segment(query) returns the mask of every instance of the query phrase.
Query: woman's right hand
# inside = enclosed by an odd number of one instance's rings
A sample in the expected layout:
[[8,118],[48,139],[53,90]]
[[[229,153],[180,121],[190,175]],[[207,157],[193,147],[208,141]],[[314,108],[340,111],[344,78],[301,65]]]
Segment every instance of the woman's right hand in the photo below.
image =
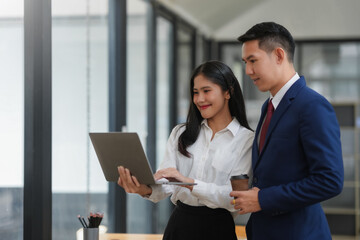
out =
[[138,194],[142,196],[151,195],[152,191],[152,188],[144,184],[140,184],[136,178],[136,177],[131,175],[129,169],[122,167],[124,166],[119,166],[118,169],[119,174],[118,185],[122,187],[127,193],[134,193]]

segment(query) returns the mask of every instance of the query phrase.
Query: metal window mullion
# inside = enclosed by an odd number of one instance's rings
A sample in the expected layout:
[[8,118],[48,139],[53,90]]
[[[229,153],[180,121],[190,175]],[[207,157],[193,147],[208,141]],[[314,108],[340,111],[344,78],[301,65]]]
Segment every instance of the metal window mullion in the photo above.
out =
[[28,0],[24,2],[24,104],[25,108],[24,121],[24,213],[24,227],[23,236],[24,240],[30,240],[47,239],[51,240],[52,236],[52,209],[51,152],[52,144],[51,140],[52,130],[51,106],[52,102],[51,95],[51,10],[51,0]]
[[171,46],[169,59],[170,59],[169,82],[169,101],[170,99],[169,108],[169,133],[171,132],[173,128],[177,123],[178,112],[177,111],[178,107],[177,98],[178,93],[177,92],[178,66],[177,68],[178,62],[178,47],[177,49],[178,43],[178,31],[177,26],[178,26],[176,21],[172,21],[171,26],[172,26],[171,37],[170,36],[171,42]]
[[[126,126],[126,85],[127,77],[126,70],[127,54],[126,50],[127,44],[127,21],[126,0],[109,0],[109,81],[109,131],[122,131],[123,126]],[[127,202],[126,192],[115,183],[109,183],[108,207],[109,221],[109,232],[127,233],[127,220],[126,216]]]
[[194,28],[191,32],[191,45],[191,68],[190,72],[192,72],[194,68],[195,69],[197,64],[196,61],[197,54],[196,51],[198,45],[197,42],[197,32]]
[[[147,12],[147,24],[146,28],[147,34],[147,59],[146,63],[147,67],[147,129],[146,150],[147,156],[151,166],[154,172],[156,169],[156,139],[157,141],[156,132],[156,112],[157,114],[156,105],[156,100],[157,84],[156,80],[157,60],[157,16],[156,5],[155,1],[149,1]],[[157,210],[157,204],[148,204],[152,206],[151,207],[151,213],[149,214],[149,218],[151,222],[151,231],[156,233],[157,227],[157,222],[155,217]]]
[[157,57],[156,36],[157,32],[156,25],[156,12],[155,8],[154,3],[150,2],[147,14],[147,62],[147,117],[148,131],[146,144],[147,156],[149,160],[151,166],[154,171],[156,167],[156,103],[156,77]]

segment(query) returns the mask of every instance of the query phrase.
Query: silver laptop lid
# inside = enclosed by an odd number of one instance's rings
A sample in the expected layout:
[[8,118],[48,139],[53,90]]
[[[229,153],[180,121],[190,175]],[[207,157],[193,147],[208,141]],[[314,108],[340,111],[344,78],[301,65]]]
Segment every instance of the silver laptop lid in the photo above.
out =
[[155,184],[153,173],[149,164],[137,133],[123,132],[111,132],[107,133],[89,133],[90,138],[101,166],[102,170],[107,181],[114,182],[118,182],[119,175],[117,167],[122,166],[129,169],[132,174],[137,178],[140,183],[149,185],[150,184]]

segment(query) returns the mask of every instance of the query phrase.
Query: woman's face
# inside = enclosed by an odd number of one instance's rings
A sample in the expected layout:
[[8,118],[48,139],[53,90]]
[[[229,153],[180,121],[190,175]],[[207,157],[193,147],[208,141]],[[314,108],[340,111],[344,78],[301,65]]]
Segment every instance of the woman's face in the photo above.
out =
[[211,81],[206,77],[201,74],[194,78],[193,97],[193,101],[196,106],[200,112],[202,117],[209,120],[217,118],[221,118],[226,117],[225,114],[230,114],[228,103],[228,101],[230,98],[228,91],[223,91],[220,86],[216,84]]

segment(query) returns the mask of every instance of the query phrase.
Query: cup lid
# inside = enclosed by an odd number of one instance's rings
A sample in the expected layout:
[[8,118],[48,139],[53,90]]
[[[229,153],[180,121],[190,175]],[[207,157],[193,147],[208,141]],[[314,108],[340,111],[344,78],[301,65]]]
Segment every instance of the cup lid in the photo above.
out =
[[243,174],[239,175],[231,176],[230,180],[234,180],[245,179],[249,179],[248,175],[246,174]]

